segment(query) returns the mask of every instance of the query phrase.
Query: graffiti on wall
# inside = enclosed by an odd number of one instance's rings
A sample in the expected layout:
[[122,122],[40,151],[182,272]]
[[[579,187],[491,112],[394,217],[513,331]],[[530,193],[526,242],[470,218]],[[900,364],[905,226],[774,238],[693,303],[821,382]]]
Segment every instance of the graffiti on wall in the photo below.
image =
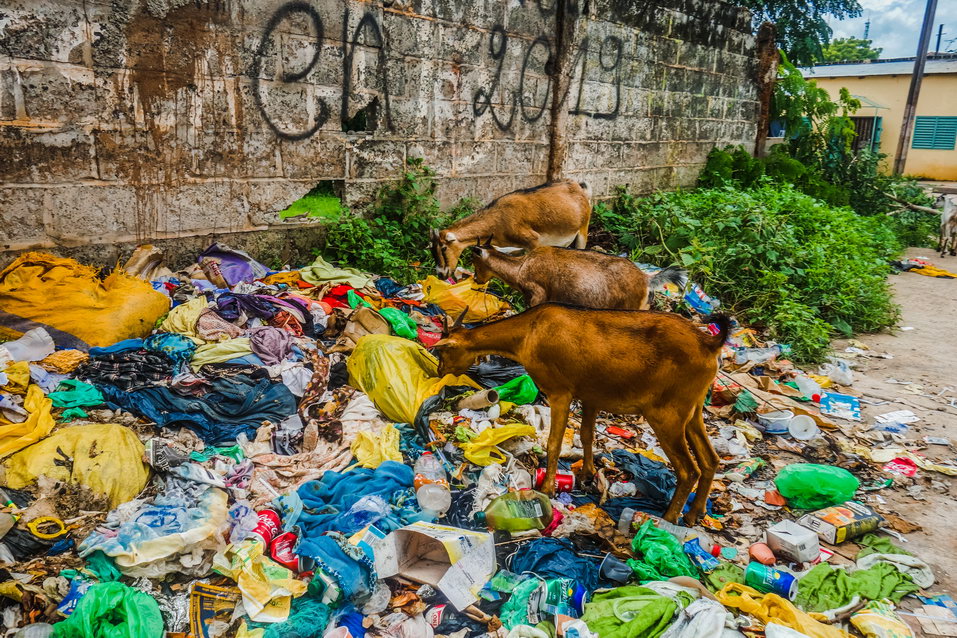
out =
[[[311,137],[331,120],[333,105],[317,94],[305,124],[294,127],[279,121],[272,115],[267,97],[271,86],[303,83],[321,63],[338,63],[327,54],[323,60],[323,39],[327,37],[322,18],[314,6],[304,0],[296,0],[282,5],[273,14],[263,32],[249,71],[255,103],[268,126],[279,138],[295,141]],[[510,34],[503,25],[497,24],[484,36],[492,69],[490,81],[472,91],[472,111],[475,118],[489,117],[500,131],[511,131],[517,117],[529,124],[538,123],[549,109],[554,85],[556,42],[555,34],[541,33],[532,38],[525,34]],[[343,24],[340,45],[342,77],[339,117],[342,131],[373,130],[380,125],[387,130],[393,130],[389,76],[390,64],[402,64],[402,58],[390,59],[388,34],[376,15],[368,9],[350,30],[350,7],[343,8]],[[620,113],[625,42],[619,36],[609,35],[599,39],[586,36],[577,43],[572,65],[572,81],[562,97],[570,114],[599,119],[615,119]],[[312,55],[288,70],[285,66],[270,81],[264,81],[267,60],[276,55],[283,23],[295,19],[304,20],[309,27],[313,41]],[[362,65],[363,78],[378,85],[365,107],[360,108],[361,120],[358,124],[354,107],[357,51],[374,51],[373,69]],[[586,82],[602,81],[614,87],[614,105],[603,111],[589,104]],[[543,17],[554,18],[559,0],[550,3],[540,0],[536,4]],[[577,11],[577,2],[566,0],[569,10]],[[370,87],[362,87],[368,95]]]

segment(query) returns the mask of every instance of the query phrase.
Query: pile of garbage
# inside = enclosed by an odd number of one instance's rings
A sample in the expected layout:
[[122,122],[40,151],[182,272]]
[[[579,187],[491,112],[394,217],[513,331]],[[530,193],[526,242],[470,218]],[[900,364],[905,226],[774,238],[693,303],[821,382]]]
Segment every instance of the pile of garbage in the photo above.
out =
[[[566,432],[553,499],[541,492],[550,414],[546,399],[519,364],[495,356],[479,362],[463,376],[439,378],[430,347],[440,340],[450,316],[474,324],[511,313],[508,303],[467,280],[456,283],[430,277],[410,285],[317,260],[306,267],[273,271],[243,252],[214,243],[190,268],[172,273],[152,246],[140,246],[124,267],[105,274],[71,260],[33,252],[20,257],[0,273],[0,623],[8,636],[144,638],[307,637],[680,638],[755,635],[774,637],[911,636],[897,606],[920,595],[921,617],[954,623],[950,597],[925,595],[935,581],[929,565],[886,535],[912,531],[905,520],[882,508],[879,492],[924,471],[957,475],[957,467],[921,456],[902,434],[913,415],[890,413],[871,429],[859,428],[860,398],[838,390],[854,383],[848,358],[834,359],[815,374],[800,372],[787,359],[788,349],[739,326],[724,349],[724,364],[707,401],[709,433],[723,463],[701,525],[691,528],[660,519],[676,487],[675,475],[640,417],[601,417],[596,442],[599,472],[592,482],[578,482],[582,446],[574,426]],[[665,305],[688,314],[708,315],[719,303],[695,285],[660,295]]]

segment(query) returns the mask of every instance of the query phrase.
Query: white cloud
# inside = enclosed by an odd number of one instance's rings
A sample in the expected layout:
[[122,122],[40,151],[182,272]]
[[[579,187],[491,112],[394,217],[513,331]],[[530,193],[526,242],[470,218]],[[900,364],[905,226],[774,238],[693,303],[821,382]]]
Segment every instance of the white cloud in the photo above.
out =
[[[830,25],[834,31],[834,37],[863,37],[865,23],[870,20],[870,39],[874,41],[874,46],[883,48],[882,58],[910,57],[915,55],[926,2],[922,0],[860,0],[865,12],[862,17],[844,21],[830,20]],[[931,40],[930,47],[931,52],[935,49],[938,24],[944,23],[944,42],[957,37],[957,3],[950,0],[939,0],[934,23],[934,36]]]

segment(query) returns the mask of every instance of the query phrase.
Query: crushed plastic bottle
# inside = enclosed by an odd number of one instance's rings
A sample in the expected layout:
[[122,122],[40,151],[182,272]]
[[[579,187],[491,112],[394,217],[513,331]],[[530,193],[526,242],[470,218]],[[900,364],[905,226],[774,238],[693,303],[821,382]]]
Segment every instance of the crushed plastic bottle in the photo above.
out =
[[380,495],[368,495],[359,499],[345,514],[340,522],[341,530],[345,533],[353,533],[377,522],[389,514],[390,506]]
[[800,391],[802,392],[803,396],[815,402],[820,402],[823,391],[822,387],[815,381],[806,375],[800,374],[795,377],[794,381]]
[[750,361],[756,363],[765,363],[776,359],[780,356],[789,354],[790,348],[784,345],[778,344],[773,346],[762,348],[746,348],[738,349],[735,354],[735,362],[740,365]]
[[510,492],[502,495],[493,500],[484,510],[475,514],[476,523],[487,526],[491,529],[510,532],[545,529],[551,522],[553,517],[553,511],[551,503],[547,496],[539,492],[529,489],[525,489],[515,492]]
[[422,509],[433,512],[439,517],[443,516],[451,506],[451,496],[446,472],[440,460],[430,452],[424,452],[417,460],[414,467],[414,485],[418,502]]

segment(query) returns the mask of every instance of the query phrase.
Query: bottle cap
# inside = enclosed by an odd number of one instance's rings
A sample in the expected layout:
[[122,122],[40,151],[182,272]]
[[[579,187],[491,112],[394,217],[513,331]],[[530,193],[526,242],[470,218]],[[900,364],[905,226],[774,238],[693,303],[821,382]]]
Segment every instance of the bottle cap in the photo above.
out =
[[485,511],[479,511],[474,514],[474,520],[477,524],[481,525],[485,525],[487,517]]

